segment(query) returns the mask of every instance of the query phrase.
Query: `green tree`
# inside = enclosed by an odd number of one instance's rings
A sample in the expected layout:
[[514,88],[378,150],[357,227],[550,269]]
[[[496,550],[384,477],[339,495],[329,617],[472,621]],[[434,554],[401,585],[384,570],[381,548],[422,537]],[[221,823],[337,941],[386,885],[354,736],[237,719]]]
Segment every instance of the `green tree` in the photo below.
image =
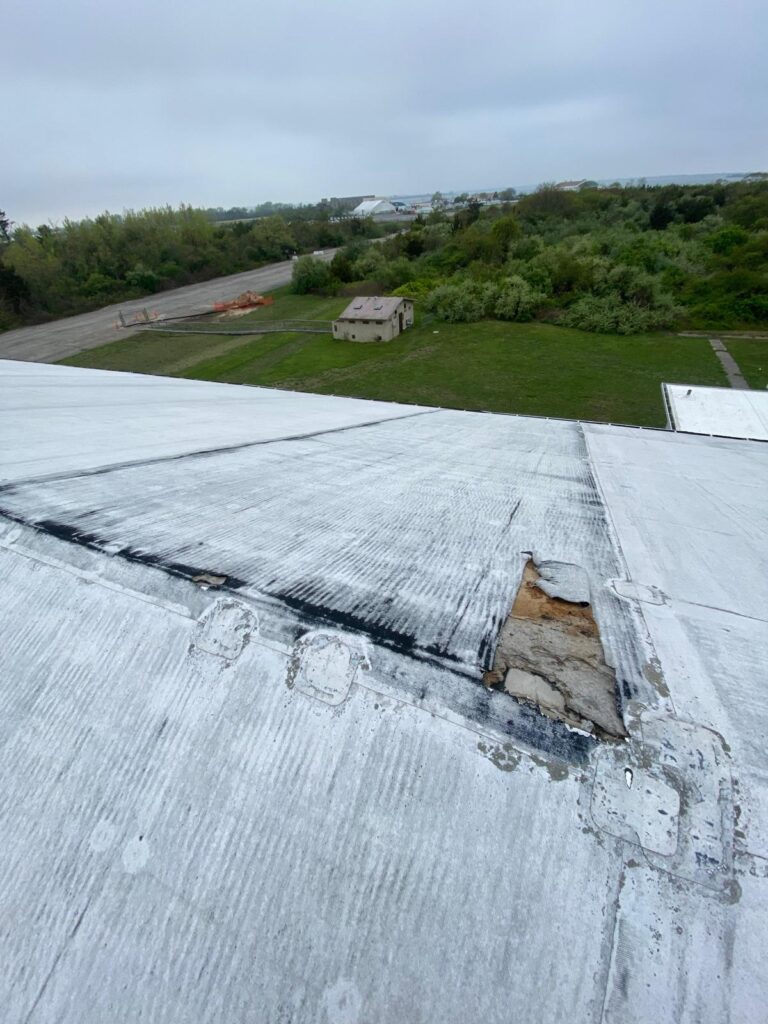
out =
[[649,224],[652,229],[657,230],[665,230],[674,219],[674,212],[672,204],[657,200],[650,212],[649,219]]
[[562,191],[549,182],[539,186],[535,192],[522,198],[517,205],[518,215],[532,218],[549,217],[569,218],[575,216],[579,210],[579,199],[576,194]]
[[157,273],[146,267],[142,262],[137,262],[133,268],[127,273],[125,279],[129,286],[138,290],[143,293],[152,293],[158,290],[160,283],[160,278]]
[[0,242],[4,242],[6,243],[10,241],[10,237],[12,225],[12,222],[3,210],[0,210]]
[[707,243],[714,253],[721,255],[729,255],[735,249],[743,245],[749,241],[750,236],[748,232],[742,228],[734,225],[728,225],[723,227],[708,237]]
[[297,260],[293,268],[292,277],[292,291],[297,294],[321,293],[330,288],[332,281],[331,271],[327,262],[308,256],[303,256]]
[[507,277],[502,283],[494,309],[495,314],[499,319],[513,321],[531,320],[536,310],[544,301],[544,295],[535,291],[528,282],[518,275]]
[[296,251],[297,245],[294,237],[282,216],[277,215],[260,219],[251,227],[247,243],[249,257],[256,261],[275,261],[285,259]]
[[371,246],[364,251],[355,262],[353,266],[353,280],[378,280],[382,274],[386,263],[386,259],[378,246]]

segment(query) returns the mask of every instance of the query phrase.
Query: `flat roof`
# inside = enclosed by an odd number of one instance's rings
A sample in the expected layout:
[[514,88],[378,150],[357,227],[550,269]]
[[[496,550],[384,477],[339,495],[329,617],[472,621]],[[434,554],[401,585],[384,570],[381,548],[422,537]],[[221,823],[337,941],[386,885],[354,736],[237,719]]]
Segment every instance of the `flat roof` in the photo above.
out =
[[362,319],[377,322],[387,321],[406,300],[402,297],[392,296],[379,297],[375,296],[358,296],[353,299],[337,319],[347,321],[358,321]]
[[[768,938],[768,777],[766,773],[768,626],[768,446],[664,431],[408,406],[28,363],[0,363],[0,647],[3,927],[0,999],[6,1020],[228,1024],[231,1020],[344,1022],[457,1021],[760,1021],[768,1001],[765,943]],[[531,703],[483,685],[483,674],[530,559],[554,569],[556,596],[576,578],[595,616],[628,739],[612,742],[543,714]]]
[[768,391],[747,390],[715,387],[664,384],[664,389],[672,425],[675,430],[692,433],[760,440],[768,440]]

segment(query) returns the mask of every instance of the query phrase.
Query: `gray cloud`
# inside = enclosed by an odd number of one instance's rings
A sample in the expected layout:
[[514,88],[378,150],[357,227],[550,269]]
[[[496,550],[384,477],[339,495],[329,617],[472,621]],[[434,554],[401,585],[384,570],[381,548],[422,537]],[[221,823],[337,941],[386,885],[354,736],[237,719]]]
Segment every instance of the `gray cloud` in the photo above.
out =
[[518,3],[483,0],[448,11],[434,0],[392,0],[384,7],[334,0],[319,4],[289,0],[223,0],[219,3],[139,0],[123,5],[32,0],[4,13],[4,48],[0,79],[5,108],[0,166],[0,203],[16,220],[33,222],[182,200],[201,205],[251,204],[268,198],[311,201],[323,195],[424,191],[532,182],[562,177],[613,177],[754,169],[768,165],[765,99],[768,76],[764,54],[768,22],[763,0],[595,0]]

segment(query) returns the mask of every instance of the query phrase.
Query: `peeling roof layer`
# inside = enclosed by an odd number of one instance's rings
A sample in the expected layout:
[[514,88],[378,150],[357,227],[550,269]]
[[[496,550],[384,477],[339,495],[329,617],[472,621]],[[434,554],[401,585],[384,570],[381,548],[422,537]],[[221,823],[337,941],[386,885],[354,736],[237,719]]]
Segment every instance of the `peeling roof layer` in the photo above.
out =
[[[426,409],[36,365],[0,364],[0,409],[13,402],[0,496],[0,779],[0,878],[4,921],[0,999],[6,1021],[59,1022],[403,1021],[761,1022],[768,995],[764,949],[768,931],[768,778],[765,767],[768,574],[765,445],[664,432]],[[626,743],[600,743],[481,683],[481,673],[530,556],[577,566],[620,686],[616,701],[630,736]],[[200,572],[227,577],[219,589],[193,583]]]
[[712,387],[665,384],[664,389],[674,429],[691,433],[760,440],[768,440],[768,392]]

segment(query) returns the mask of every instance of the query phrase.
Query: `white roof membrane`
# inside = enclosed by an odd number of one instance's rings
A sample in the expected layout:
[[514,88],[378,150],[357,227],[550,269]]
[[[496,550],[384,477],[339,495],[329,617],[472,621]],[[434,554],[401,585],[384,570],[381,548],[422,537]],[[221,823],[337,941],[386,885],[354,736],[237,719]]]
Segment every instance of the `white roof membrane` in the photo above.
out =
[[[0,364],[4,481],[0,486],[0,897],[2,905],[0,1004],[8,1024],[304,1022],[604,1022],[608,1024],[762,1022],[768,999],[768,807],[766,665],[768,661],[768,446],[668,432],[428,409],[38,365]],[[598,741],[481,682],[529,555],[579,567],[617,685],[617,705],[629,734],[627,742]],[[217,590],[194,583],[202,572],[227,578]]]
[[674,430],[692,433],[758,440],[768,440],[768,391],[758,391],[712,387],[665,384],[664,388]]

